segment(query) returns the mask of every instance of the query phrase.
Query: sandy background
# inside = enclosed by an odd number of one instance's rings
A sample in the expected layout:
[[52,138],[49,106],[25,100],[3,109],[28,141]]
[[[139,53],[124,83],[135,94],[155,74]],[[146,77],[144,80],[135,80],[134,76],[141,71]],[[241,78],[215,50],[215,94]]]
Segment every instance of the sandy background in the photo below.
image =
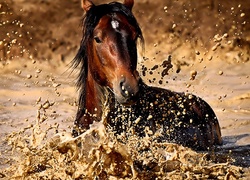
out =
[[[250,60],[250,2],[244,0],[234,1],[218,0],[195,1],[187,0],[171,1],[153,0],[137,0],[135,4],[133,11],[142,29],[146,43],[145,52],[141,55],[146,58],[141,58],[137,69],[141,71],[147,67],[146,74],[143,78],[147,84],[163,87],[177,91],[186,91],[194,93],[207,101],[212,107],[218,117],[224,141],[225,153],[228,153],[228,149],[232,149],[238,159],[238,165],[245,167],[250,167],[250,82],[249,78]],[[83,13],[78,0],[63,1],[57,0],[52,1],[44,0],[0,0],[0,7],[0,138],[4,139],[8,134],[35,123],[39,107],[49,102],[50,106],[46,112],[42,112],[41,115],[48,126],[58,126],[58,132],[66,131],[70,133],[77,107],[76,103],[78,94],[74,85],[77,71],[72,72],[68,65],[77,51],[81,36],[81,30],[80,21]],[[169,75],[163,77],[163,83],[159,82],[162,69],[151,70],[154,66],[163,62],[171,54],[173,68],[169,70]],[[6,142],[2,139],[0,148],[0,168],[6,167],[9,157],[9,147]],[[194,80],[189,79],[194,71],[198,72]],[[94,3],[108,2],[95,0]]]

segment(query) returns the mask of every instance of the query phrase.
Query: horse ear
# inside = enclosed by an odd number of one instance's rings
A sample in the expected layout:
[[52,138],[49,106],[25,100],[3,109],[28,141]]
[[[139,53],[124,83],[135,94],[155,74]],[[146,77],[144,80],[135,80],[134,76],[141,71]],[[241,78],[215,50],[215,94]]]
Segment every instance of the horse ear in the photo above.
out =
[[124,5],[130,9],[131,11],[132,9],[134,4],[134,0],[124,0]]
[[83,10],[87,12],[94,4],[93,3],[91,0],[83,0],[81,1],[81,5],[83,9]]

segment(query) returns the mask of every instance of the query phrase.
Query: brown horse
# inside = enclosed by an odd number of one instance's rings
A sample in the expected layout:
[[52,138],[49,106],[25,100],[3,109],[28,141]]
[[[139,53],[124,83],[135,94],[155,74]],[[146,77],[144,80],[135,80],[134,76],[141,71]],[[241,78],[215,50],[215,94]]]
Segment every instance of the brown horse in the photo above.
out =
[[[78,53],[74,59],[74,68],[80,66],[80,72],[77,84],[80,89],[79,106],[72,135],[76,136],[84,132],[95,121],[100,121],[106,116],[105,125],[110,128],[119,136],[123,134],[126,138],[132,135],[137,135],[141,137],[146,135],[152,135],[159,131],[160,133],[157,140],[163,142],[165,141],[177,143],[190,147],[194,149],[205,150],[222,143],[220,128],[218,121],[211,107],[203,100],[191,94],[179,93],[164,89],[147,86],[141,79],[137,70],[137,40],[140,39],[143,43],[143,38],[141,30],[135,18],[132,13],[133,0],[125,0],[124,3],[113,2],[108,4],[95,5],[89,0],[82,0],[82,7],[86,12],[83,21],[83,36]],[[104,109],[110,109],[106,112]]]

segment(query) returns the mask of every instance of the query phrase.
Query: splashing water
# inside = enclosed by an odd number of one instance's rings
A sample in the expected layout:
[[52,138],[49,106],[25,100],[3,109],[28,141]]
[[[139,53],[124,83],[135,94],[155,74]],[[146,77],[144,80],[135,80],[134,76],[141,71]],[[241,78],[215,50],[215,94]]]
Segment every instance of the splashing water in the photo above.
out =
[[2,178],[17,179],[121,179],[183,179],[218,178],[233,179],[242,177],[242,168],[230,165],[228,162],[224,163],[215,163],[207,159],[207,154],[195,152],[188,148],[176,144],[168,143],[158,143],[152,140],[155,138],[147,136],[143,138],[135,136],[130,137],[125,144],[120,143],[116,138],[112,132],[107,132],[102,122],[95,122],[90,129],[81,135],[75,138],[72,137],[71,133],[64,132],[56,134],[58,126],[50,126],[46,127],[41,120],[41,116],[37,116],[37,120],[34,126],[31,125],[17,132],[10,134],[7,138],[8,143],[12,148],[12,165],[1,172]]

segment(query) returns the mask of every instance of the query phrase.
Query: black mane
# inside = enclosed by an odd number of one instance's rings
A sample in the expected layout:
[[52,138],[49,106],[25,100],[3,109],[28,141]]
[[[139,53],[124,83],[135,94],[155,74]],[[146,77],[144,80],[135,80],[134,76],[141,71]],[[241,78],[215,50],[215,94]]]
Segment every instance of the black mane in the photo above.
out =
[[142,43],[144,42],[142,32],[135,18],[130,9],[129,9],[123,4],[116,2],[112,2],[112,3],[95,6],[93,5],[85,15],[83,18],[82,22],[83,28],[83,36],[81,41],[79,50],[78,51],[72,62],[72,66],[74,69],[80,66],[80,72],[77,81],[77,86],[80,91],[79,104],[79,109],[83,109],[84,108],[85,100],[85,87],[88,70],[88,60],[87,47],[90,40],[93,39],[93,31],[96,26],[101,18],[105,15],[111,15],[114,13],[119,13],[125,16],[130,24],[136,29],[138,36],[139,39],[141,39]]

